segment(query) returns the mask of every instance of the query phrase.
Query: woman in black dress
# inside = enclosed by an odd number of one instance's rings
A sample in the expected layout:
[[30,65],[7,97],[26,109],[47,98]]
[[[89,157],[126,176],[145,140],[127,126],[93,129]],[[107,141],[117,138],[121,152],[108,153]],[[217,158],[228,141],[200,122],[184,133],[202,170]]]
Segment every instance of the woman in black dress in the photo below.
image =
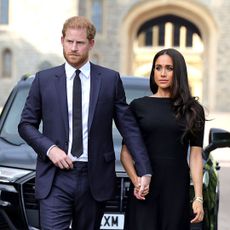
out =
[[[139,124],[148,151],[152,166],[153,172],[150,185],[145,190],[141,196],[139,192],[140,186],[140,179],[136,173],[135,168],[135,164],[125,144],[123,145],[121,153],[121,161],[129,176],[133,184],[133,192],[130,193],[125,228],[129,230],[190,230],[190,222],[195,223],[202,221],[204,213],[203,208],[202,183],[203,168],[202,157],[202,150],[205,118],[203,108],[195,98],[191,96],[188,81],[186,64],[182,55],[176,49],[164,49],[157,53],[154,58],[150,78],[150,87],[153,95],[136,99],[131,102],[130,107],[134,114]],[[195,194],[192,206],[194,217],[190,216],[190,201],[189,196],[190,174],[193,181]],[[186,156],[189,148],[189,166]]]

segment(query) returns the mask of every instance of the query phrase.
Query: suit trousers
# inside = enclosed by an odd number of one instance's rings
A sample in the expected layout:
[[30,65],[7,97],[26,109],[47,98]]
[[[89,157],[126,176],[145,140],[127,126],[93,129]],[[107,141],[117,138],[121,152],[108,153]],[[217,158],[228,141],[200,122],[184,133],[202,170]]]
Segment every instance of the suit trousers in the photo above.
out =
[[54,180],[50,194],[44,199],[39,200],[40,208],[40,224],[42,230],[68,230],[71,224],[73,230],[99,230],[105,206],[105,202],[99,202],[94,199],[91,194],[89,186],[87,162],[75,162],[73,170],[64,170],[58,169]]

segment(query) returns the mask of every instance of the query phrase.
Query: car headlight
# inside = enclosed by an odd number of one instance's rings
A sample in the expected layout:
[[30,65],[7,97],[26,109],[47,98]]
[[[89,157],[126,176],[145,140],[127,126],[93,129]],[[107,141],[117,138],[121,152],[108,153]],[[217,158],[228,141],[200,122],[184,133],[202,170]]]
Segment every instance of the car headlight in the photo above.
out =
[[203,183],[205,186],[207,188],[209,184],[209,174],[206,170],[203,175]]
[[7,199],[5,195],[8,193],[11,193],[12,195],[18,193],[13,183],[18,179],[32,172],[33,171],[20,169],[4,167],[0,167],[0,206],[3,207],[9,207],[11,206],[11,202]]
[[4,167],[0,167],[0,182],[9,183],[15,182],[18,179],[32,172],[31,170],[27,170],[19,169]]

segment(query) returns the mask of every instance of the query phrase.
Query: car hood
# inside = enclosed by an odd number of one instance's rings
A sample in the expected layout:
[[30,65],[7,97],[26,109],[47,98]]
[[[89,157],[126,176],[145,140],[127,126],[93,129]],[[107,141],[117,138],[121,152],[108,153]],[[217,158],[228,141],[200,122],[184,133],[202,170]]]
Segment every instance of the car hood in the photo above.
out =
[[25,144],[17,145],[13,145],[9,143],[2,139],[0,139],[0,164],[1,166],[12,167],[18,168],[35,170],[36,164],[36,155],[32,148]]

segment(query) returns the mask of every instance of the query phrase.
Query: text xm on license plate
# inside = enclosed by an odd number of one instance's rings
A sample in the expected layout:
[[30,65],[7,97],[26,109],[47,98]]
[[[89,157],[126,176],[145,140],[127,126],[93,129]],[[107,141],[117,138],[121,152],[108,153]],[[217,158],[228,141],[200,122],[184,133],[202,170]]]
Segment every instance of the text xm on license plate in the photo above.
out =
[[101,222],[101,228],[99,229],[116,229],[123,230],[124,228],[124,214],[104,214],[104,215]]

